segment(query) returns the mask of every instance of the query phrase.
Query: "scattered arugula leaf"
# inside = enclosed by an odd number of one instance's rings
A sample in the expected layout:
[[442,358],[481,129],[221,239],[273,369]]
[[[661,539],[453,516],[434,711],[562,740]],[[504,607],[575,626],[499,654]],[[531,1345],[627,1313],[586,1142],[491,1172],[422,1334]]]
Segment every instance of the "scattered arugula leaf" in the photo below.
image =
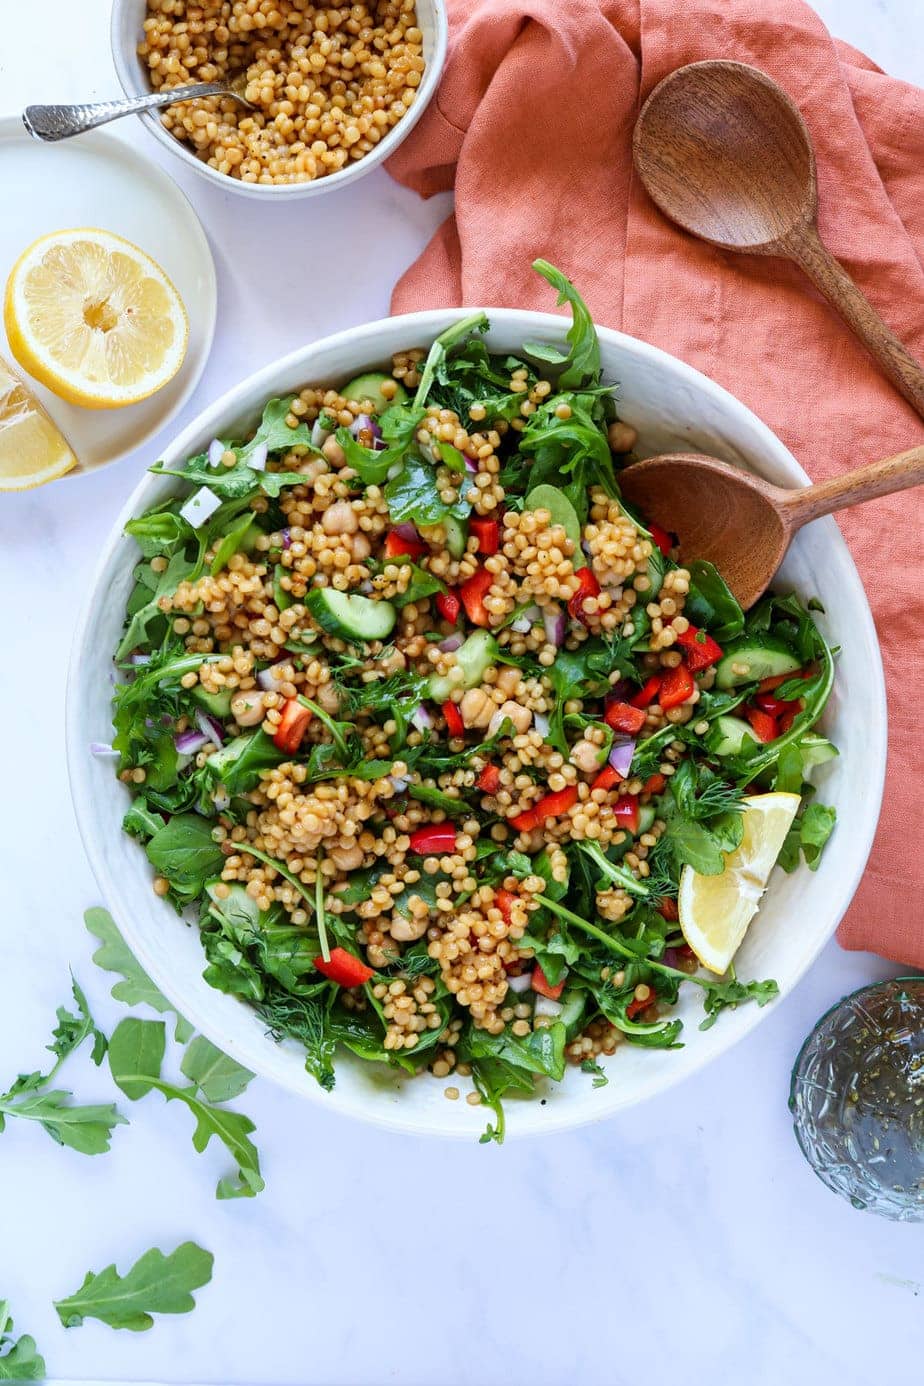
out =
[[214,1256],[192,1242],[185,1242],[167,1256],[155,1247],[146,1253],[121,1277],[114,1263],[99,1272],[88,1272],[81,1286],[74,1294],[54,1303],[64,1328],[80,1326],[86,1318],[94,1318],[116,1329],[144,1331],[153,1327],[153,1314],[178,1314],[191,1312],[196,1305],[192,1292],[210,1282]]
[[208,1102],[220,1104],[239,1096],[247,1087],[255,1075],[214,1045],[205,1036],[197,1035],[185,1050],[181,1063],[181,1072],[189,1079]]
[[35,1340],[30,1335],[22,1335],[17,1340],[13,1338],[13,1323],[8,1300],[0,1300],[0,1381],[40,1381],[45,1378],[46,1370],[44,1359],[37,1351]]
[[548,261],[536,259],[531,266],[558,291],[558,306],[569,303],[572,313],[572,325],[567,334],[570,350],[566,355],[547,344],[524,343],[524,350],[532,356],[562,367],[557,383],[559,390],[579,389],[588,385],[597,385],[601,371],[601,358],[597,332],[588,308],[570,280]]
[[84,921],[87,929],[101,944],[93,955],[93,962],[103,970],[120,974],[122,979],[111,987],[111,996],[130,1007],[140,1004],[147,1005],[159,1013],[173,1012],[175,1016],[174,1038],[184,1044],[193,1033],[193,1028],[175,1009],[149,978],[128,947],[109,912],[99,907],[92,907],[85,912]]

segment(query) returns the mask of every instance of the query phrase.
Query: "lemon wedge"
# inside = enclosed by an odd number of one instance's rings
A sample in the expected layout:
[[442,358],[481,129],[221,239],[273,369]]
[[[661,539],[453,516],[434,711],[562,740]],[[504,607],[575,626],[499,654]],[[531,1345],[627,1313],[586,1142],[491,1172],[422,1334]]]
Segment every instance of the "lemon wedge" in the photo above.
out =
[[62,399],[92,409],[116,408],[143,400],[164,386],[181,367],[188,340],[188,320],[181,298],[163,270],[138,247],[111,232],[95,229],[62,230],[42,237],[27,248],[15,264],[7,282],[3,316],[11,350],[21,366]]
[[739,847],[725,856],[725,871],[719,875],[700,875],[689,864],[682,870],[678,899],[679,923],[686,942],[706,968],[718,974],[724,974],[731,962],[757,909],[787,833],[800,805],[800,796],[792,793],[768,793],[743,798],[743,836]]
[[66,440],[43,408],[4,360],[0,356],[0,491],[24,490],[60,477],[76,465],[77,459]]

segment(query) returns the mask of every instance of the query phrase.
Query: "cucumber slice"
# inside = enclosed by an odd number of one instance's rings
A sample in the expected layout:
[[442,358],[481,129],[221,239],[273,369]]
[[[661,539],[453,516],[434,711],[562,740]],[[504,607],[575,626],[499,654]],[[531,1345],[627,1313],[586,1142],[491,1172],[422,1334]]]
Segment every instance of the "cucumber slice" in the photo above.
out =
[[810,768],[823,764],[839,755],[837,748],[828,740],[822,736],[812,732],[804,734],[799,740],[799,749],[802,756],[804,772],[808,772]]
[[666,566],[665,558],[656,544],[653,549],[647,565],[647,575],[649,579],[650,586],[645,595],[646,602],[653,600],[657,597],[663,584]]
[[572,1040],[580,1030],[585,1010],[587,998],[587,992],[577,987],[567,986],[560,999],[561,1010],[557,1017],[558,1021],[565,1025],[567,1041]]
[[[407,402],[408,396],[407,391],[391,376],[383,372],[368,372],[355,377],[342,387],[341,393],[345,399],[359,403],[365,400],[371,400],[375,414],[380,414],[393,403],[403,404]],[[395,392],[391,399],[386,399],[381,392],[381,385],[389,381],[396,386]]]
[[[463,672],[463,681],[461,686],[466,690],[477,686],[483,681],[484,673],[497,657],[498,647],[493,635],[483,629],[472,633],[456,653],[456,662]],[[452,682],[445,676],[433,675],[429,682],[428,694],[432,700],[441,703],[448,699],[457,684]]]
[[[801,666],[800,662],[783,642],[768,637],[761,640],[745,640],[727,649],[723,658],[716,667],[716,687],[727,689],[751,682],[796,672]],[[736,672],[733,666],[739,666],[744,672]]]
[[652,804],[639,805],[639,835],[649,832],[654,823],[656,816],[656,810]]
[[711,753],[720,757],[736,756],[740,753],[746,736],[756,741],[756,739],[750,725],[742,719],[727,713],[717,718],[710,732],[707,745]]
[[315,588],[308,595],[305,603],[311,613],[326,632],[347,640],[365,642],[386,639],[395,625],[397,613],[391,602],[373,600],[364,596],[344,593],[331,588]]
[[231,695],[231,690],[223,690],[215,693],[209,692],[198,684],[192,691],[192,699],[206,710],[211,715],[221,720],[230,715]]
[[285,610],[294,604],[294,598],[281,585],[280,578],[286,574],[288,570],[282,564],[277,564],[274,571],[273,590],[274,602],[279,611]]
[[543,484],[530,491],[524,500],[524,509],[534,511],[540,508],[549,511],[552,523],[561,525],[574,544],[573,566],[577,569],[588,565],[581,547],[582,531],[576,511],[567,496],[561,491],[551,485]]
[[459,559],[465,553],[467,541],[467,526],[455,516],[447,516],[442,521],[446,537],[447,547],[452,558]]

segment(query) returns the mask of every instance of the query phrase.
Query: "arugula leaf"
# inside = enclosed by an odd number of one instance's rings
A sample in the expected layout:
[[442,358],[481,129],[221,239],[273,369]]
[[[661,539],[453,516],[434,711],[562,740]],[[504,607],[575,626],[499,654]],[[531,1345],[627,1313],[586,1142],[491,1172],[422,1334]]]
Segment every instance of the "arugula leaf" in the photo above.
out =
[[84,992],[71,974],[72,990],[80,1014],[76,1015],[61,1006],[56,1011],[58,1024],[53,1032],[53,1041],[47,1048],[58,1058],[58,1065],[89,1036],[93,1036],[92,1061],[98,1067],[105,1056],[108,1042],[106,1037],[96,1025],[90,1012]]
[[80,1326],[86,1318],[94,1318],[116,1329],[143,1331],[153,1327],[153,1313],[176,1314],[189,1312],[196,1307],[192,1292],[210,1282],[214,1256],[191,1242],[185,1242],[167,1256],[155,1247],[146,1253],[121,1277],[114,1263],[97,1273],[88,1272],[80,1288],[72,1295],[55,1302],[54,1306],[64,1327]]
[[645,882],[636,877],[626,868],[613,863],[607,858],[598,842],[587,839],[576,842],[577,850],[584,853],[587,858],[597,866],[604,880],[597,883],[597,892],[615,887],[637,896],[648,897],[650,892]]
[[390,599],[393,605],[399,608],[413,602],[418,602],[436,593],[446,591],[446,584],[440,579],[415,563],[411,563],[411,577],[406,590]]
[[532,267],[558,291],[558,305],[570,304],[572,313],[572,325],[567,334],[570,350],[566,355],[546,344],[524,344],[524,350],[535,357],[563,367],[557,382],[559,391],[577,389],[598,383],[601,372],[600,348],[596,330],[588,308],[570,280],[548,261],[536,259]]
[[836,825],[836,809],[811,801],[794,820],[789,829],[778,858],[778,864],[789,874],[798,868],[802,856],[810,870],[817,870],[823,850]]
[[295,396],[270,399],[265,406],[260,424],[252,439],[237,450],[240,461],[247,462],[257,448],[265,444],[269,454],[289,452],[295,446],[310,447],[310,429],[306,423],[300,423],[293,429],[286,424]]
[[136,540],[143,555],[147,560],[158,556],[169,556],[196,538],[196,533],[188,522],[173,508],[179,506],[180,501],[172,500],[165,503],[166,508],[153,510],[126,523],[124,532]]
[[483,311],[462,319],[452,325],[437,336],[431,346],[422,372],[419,385],[413,401],[414,406],[418,408],[425,405],[436,375],[444,366],[451,351],[473,333],[485,333],[489,327],[488,317]]
[[39,1381],[45,1379],[46,1371],[44,1359],[38,1354],[34,1339],[28,1335],[23,1335],[17,1340],[12,1339],[13,1324],[8,1300],[0,1300],[0,1381]]
[[686,565],[690,573],[690,586],[684,607],[684,614],[695,626],[707,628],[712,636],[721,644],[734,638],[744,630],[745,618],[742,608],[713,564],[705,560],[695,559]]
[[465,519],[469,514],[472,506],[466,501],[460,500],[448,505],[442,500],[437,489],[435,467],[418,453],[410,452],[405,457],[401,472],[385,485],[384,493],[392,523],[412,521],[421,527],[435,525],[450,517]]
[[122,978],[111,987],[111,996],[129,1006],[145,1004],[161,1014],[172,1011],[175,1016],[174,1036],[178,1042],[185,1043],[193,1033],[193,1028],[176,1010],[150,979],[129,949],[109,912],[99,907],[92,907],[84,913],[84,923],[89,932],[100,941],[100,946],[93,954],[93,962],[103,970],[120,974]]
[[156,1089],[169,1101],[178,1100],[184,1103],[196,1119],[192,1145],[201,1154],[214,1136],[222,1142],[237,1164],[237,1179],[221,1178],[216,1191],[218,1199],[254,1196],[265,1187],[260,1171],[258,1151],[249,1138],[256,1126],[246,1116],[207,1103],[198,1097],[196,1087],[181,1088],[160,1079],[160,1072],[165,1043],[163,1022],[128,1017],[121,1022],[111,1037],[109,1049],[110,1072],[117,1086],[133,1101]]
[[170,557],[166,570],[160,574],[154,587],[150,589],[150,597],[131,616],[114,655],[117,660],[122,660],[135,649],[149,641],[149,628],[155,620],[165,620],[159,604],[162,597],[174,595],[181,581],[192,575],[195,565],[186,556],[184,550],[179,550]]
[[262,728],[258,728],[255,732],[244,733],[228,742],[209,757],[201,773],[210,784],[223,784],[230,796],[235,797],[246,793],[257,785],[262,772],[275,767],[292,756],[278,749]]
[[248,1086],[254,1075],[209,1041],[205,1036],[199,1035],[194,1038],[183,1055],[180,1071],[196,1085],[201,1094],[211,1103],[224,1103],[241,1094]]
[[150,809],[143,795],[137,795],[132,801],[122,821],[122,828],[127,834],[145,842],[163,826],[163,820],[161,816]]
[[218,546],[210,567],[210,574],[214,577],[226,567],[231,557],[243,547],[246,536],[255,528],[253,515],[248,509],[238,519],[224,534]]
[[562,1079],[565,1064],[564,1051],[566,1028],[559,1020],[552,1025],[532,1032],[521,1039],[506,1029],[497,1035],[472,1027],[459,1043],[467,1056],[475,1059],[500,1059],[517,1068],[558,1080]]
[[193,814],[179,814],[162,826],[146,845],[146,854],[155,870],[169,881],[173,891],[180,901],[189,901],[198,897],[209,880],[220,874],[225,859],[219,845],[212,839],[212,825],[200,816]]
[[509,1092],[518,1092],[531,1097],[534,1090],[534,1080],[531,1072],[499,1058],[482,1058],[472,1062],[472,1078],[483,1102],[495,1112],[496,1126],[489,1123],[485,1131],[479,1139],[479,1143],[484,1144],[492,1141],[503,1145],[505,1134],[505,1115],[502,1100]]
[[727,1008],[735,1008],[740,1004],[751,1000],[755,1001],[759,1007],[763,1007],[779,995],[779,987],[775,980],[758,981],[742,984],[733,976],[727,980],[721,981],[712,980],[705,992],[703,1000],[706,1017],[699,1026],[699,1030],[708,1030],[714,1023],[721,1011]]
[[20,1079],[7,1094],[0,1095],[0,1131],[4,1130],[4,1117],[10,1116],[39,1122],[45,1131],[59,1144],[86,1155],[102,1154],[109,1151],[113,1127],[127,1122],[113,1104],[78,1105],[70,1103],[71,1093],[60,1089],[34,1090],[30,1081],[43,1075],[29,1075],[24,1079]]
[[348,465],[354,470],[365,485],[382,485],[393,465],[402,461],[414,444],[417,431],[426,413],[425,409],[403,404],[392,404],[379,418],[383,439],[389,446],[379,449],[363,447],[347,428],[337,429],[336,438],[345,454]]

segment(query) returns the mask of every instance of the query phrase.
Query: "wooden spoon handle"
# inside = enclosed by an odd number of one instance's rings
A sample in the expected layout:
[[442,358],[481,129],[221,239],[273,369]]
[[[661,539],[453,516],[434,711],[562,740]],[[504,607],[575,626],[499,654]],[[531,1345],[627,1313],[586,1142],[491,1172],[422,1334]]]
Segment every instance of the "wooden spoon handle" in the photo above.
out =
[[924,417],[924,370],[894,334],[843,267],[826,248],[813,225],[807,224],[785,239],[785,254],[799,265],[879,363],[886,375],[919,415]]
[[874,464],[868,465],[811,486],[788,492],[776,493],[793,531],[810,521],[853,505],[924,484],[924,446],[920,446]]

